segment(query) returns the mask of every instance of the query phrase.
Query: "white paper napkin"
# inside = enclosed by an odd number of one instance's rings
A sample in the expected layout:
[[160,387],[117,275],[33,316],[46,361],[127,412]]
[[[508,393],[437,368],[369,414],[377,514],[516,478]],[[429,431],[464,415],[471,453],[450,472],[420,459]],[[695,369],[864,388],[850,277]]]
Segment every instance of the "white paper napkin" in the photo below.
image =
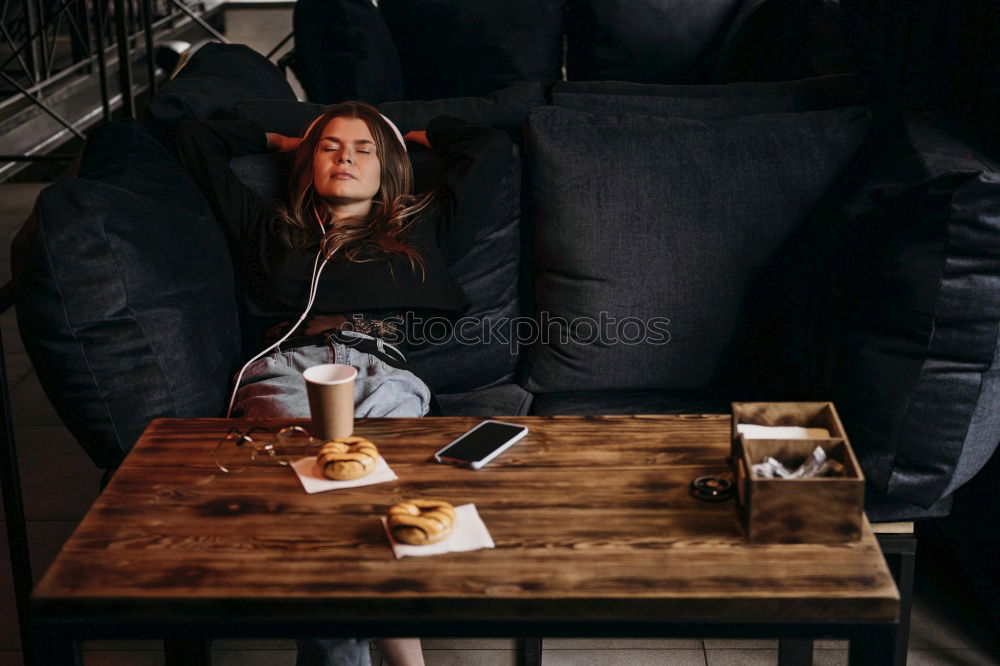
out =
[[466,504],[455,507],[456,521],[453,532],[445,539],[434,544],[415,546],[400,543],[394,540],[387,524],[387,517],[382,517],[382,522],[396,558],[400,559],[407,556],[412,556],[416,557],[440,554],[451,552],[463,552],[496,547],[488,530],[479,515],[474,504]]
[[824,428],[818,428],[794,426],[766,426],[750,424],[737,424],[737,432],[741,434],[747,439],[829,439],[830,435],[828,430]]
[[381,455],[377,462],[375,470],[369,475],[353,480],[332,480],[324,477],[316,463],[316,457],[307,457],[294,462],[292,466],[306,492],[310,494],[332,490],[359,487],[392,481],[398,478]]

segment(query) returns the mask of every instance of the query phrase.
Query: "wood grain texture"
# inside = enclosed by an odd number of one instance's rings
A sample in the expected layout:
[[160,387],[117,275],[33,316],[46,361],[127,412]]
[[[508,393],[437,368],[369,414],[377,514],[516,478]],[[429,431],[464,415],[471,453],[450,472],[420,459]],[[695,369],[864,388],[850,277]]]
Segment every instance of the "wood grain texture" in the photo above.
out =
[[[741,494],[741,514],[748,538],[753,543],[831,543],[856,540],[861,537],[864,496],[864,480],[860,469],[850,452],[846,440],[787,440],[741,439],[743,465],[738,468],[737,475],[746,475],[747,479],[737,479],[738,487],[746,487]],[[752,474],[752,465],[772,456],[792,469],[802,464],[817,446],[821,446],[830,458],[844,465],[844,476],[803,479],[759,478]]]
[[[756,402],[752,403],[732,403],[731,432],[733,458],[741,517],[749,541],[756,543],[833,543],[861,539],[864,498],[864,478],[833,402]],[[786,479],[762,479],[752,476],[752,466],[770,456],[794,469],[807,459],[817,446],[821,446],[828,456],[845,466],[842,478]],[[832,439],[787,439],[783,440],[749,439],[738,433],[737,426],[744,423],[767,426],[796,426],[826,428]]]
[[[705,503],[688,496],[688,483],[699,475],[729,473],[730,420],[726,415],[691,416],[517,417],[530,431],[527,437],[479,472],[435,464],[431,454],[478,422],[475,418],[359,419],[354,432],[373,441],[399,477],[396,482],[307,496],[289,468],[261,465],[232,476],[215,469],[211,449],[230,425],[252,424],[214,419],[153,421],[35,590],[35,610],[49,618],[100,607],[139,617],[206,616],[264,604],[268,612],[290,616],[320,612],[325,619],[375,620],[417,614],[426,621],[511,619],[591,622],[717,620],[755,622],[893,620],[898,614],[898,595],[867,520],[859,541],[833,545],[761,545],[745,543],[734,502]],[[395,561],[378,518],[394,503],[407,498],[443,499],[454,504],[475,503],[496,544],[496,549]]]

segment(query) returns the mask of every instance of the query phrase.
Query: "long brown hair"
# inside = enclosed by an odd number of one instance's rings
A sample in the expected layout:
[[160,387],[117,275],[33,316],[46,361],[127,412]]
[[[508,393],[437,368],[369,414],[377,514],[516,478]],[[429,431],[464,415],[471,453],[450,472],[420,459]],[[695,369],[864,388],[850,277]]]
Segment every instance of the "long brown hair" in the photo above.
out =
[[[273,224],[275,233],[288,246],[296,250],[303,250],[320,245],[326,259],[336,255],[350,262],[378,261],[405,256],[414,270],[419,266],[423,272],[424,261],[419,252],[405,242],[406,232],[420,214],[425,213],[435,200],[433,190],[421,196],[414,196],[412,167],[406,152],[391,127],[374,107],[362,102],[348,101],[327,107],[322,115],[314,121],[296,149],[288,174],[288,204],[279,204]],[[332,212],[316,191],[313,182],[313,158],[327,124],[336,117],[357,118],[366,123],[373,137],[380,164],[380,187],[373,200],[369,214],[363,218],[341,220],[334,226]],[[322,234],[319,224],[327,231]]]

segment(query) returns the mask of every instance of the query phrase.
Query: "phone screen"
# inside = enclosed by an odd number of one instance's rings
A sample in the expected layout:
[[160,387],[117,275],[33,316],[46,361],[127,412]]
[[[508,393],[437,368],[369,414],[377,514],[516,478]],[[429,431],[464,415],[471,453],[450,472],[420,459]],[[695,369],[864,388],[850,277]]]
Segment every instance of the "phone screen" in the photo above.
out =
[[443,457],[471,462],[483,460],[498,448],[527,429],[523,426],[494,422],[486,422],[460,438],[438,453]]

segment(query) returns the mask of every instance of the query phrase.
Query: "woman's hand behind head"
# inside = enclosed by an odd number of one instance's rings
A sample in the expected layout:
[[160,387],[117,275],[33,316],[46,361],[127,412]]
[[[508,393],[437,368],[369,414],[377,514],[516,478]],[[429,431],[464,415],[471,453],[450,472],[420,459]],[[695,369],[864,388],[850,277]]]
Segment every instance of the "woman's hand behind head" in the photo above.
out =
[[411,141],[429,148],[431,147],[425,131],[409,131],[404,136],[404,141]]
[[266,135],[268,151],[273,152],[286,152],[295,150],[302,141],[302,137],[290,137],[275,133],[268,132]]

